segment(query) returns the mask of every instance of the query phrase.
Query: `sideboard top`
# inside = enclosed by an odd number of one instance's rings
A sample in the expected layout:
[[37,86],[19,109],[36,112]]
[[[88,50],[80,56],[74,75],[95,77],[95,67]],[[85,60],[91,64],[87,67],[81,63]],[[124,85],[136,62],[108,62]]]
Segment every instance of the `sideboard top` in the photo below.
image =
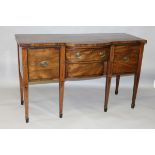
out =
[[15,37],[17,42],[19,46],[24,47],[29,47],[37,45],[64,45],[71,46],[83,44],[87,44],[91,45],[98,44],[114,44],[123,43],[140,42],[145,43],[148,41],[128,34],[122,33],[101,33],[95,34],[97,33],[93,33],[91,34],[16,34]]

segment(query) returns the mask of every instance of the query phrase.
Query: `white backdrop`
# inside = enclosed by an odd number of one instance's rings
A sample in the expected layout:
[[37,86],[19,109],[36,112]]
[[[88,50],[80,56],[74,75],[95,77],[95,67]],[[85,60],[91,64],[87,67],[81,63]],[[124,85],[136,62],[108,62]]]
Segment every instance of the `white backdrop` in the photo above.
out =
[[[154,44],[155,38],[155,27],[132,27],[125,26],[117,27],[114,26],[110,27],[105,26],[95,27],[87,26],[83,27],[83,26],[78,27],[80,26],[69,27],[71,26],[63,27],[64,26],[59,27],[53,26],[49,27],[41,26],[43,27],[33,26],[25,27],[19,26],[21,27],[15,26],[16,27],[10,26],[8,27],[0,27],[0,86],[5,86],[18,85],[18,74],[17,55],[17,51],[16,42],[14,36],[16,34],[24,33],[25,34],[31,33],[42,34],[63,33],[128,33],[142,38],[147,39],[148,43],[146,44],[144,54],[140,84],[140,86],[146,86],[153,87],[153,83],[155,76],[155,69],[154,71],[155,62],[154,57],[155,59],[155,42]],[[82,81],[74,81],[73,83],[75,84],[100,85],[103,79],[96,79],[94,80],[89,80],[84,82]],[[128,85],[133,85],[133,81],[129,82],[128,81],[128,77],[126,77],[121,79],[121,85],[125,86]]]

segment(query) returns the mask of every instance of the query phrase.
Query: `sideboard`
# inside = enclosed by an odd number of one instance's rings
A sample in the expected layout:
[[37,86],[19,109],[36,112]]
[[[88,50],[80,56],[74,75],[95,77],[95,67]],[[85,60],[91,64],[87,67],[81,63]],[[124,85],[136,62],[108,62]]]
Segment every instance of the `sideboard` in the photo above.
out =
[[118,90],[119,86],[120,76],[129,75],[133,75],[134,77],[133,95],[132,98],[131,108],[135,108],[135,103],[136,97],[140,76],[143,54],[144,45],[147,41],[143,39],[127,34],[121,33],[107,33],[103,34],[16,34],[15,37],[17,42],[18,50],[18,62],[19,76],[20,86],[21,104],[25,106],[25,117],[27,124],[29,121],[29,109],[28,92],[29,84],[34,84],[46,82],[50,82],[55,80],[59,82],[59,115],[61,119],[63,115],[63,107],[64,85],[65,80],[76,79],[82,79],[96,77],[100,77],[105,76],[106,78],[105,92],[104,111],[107,112],[109,94],[110,90],[111,79],[113,76],[116,77],[116,85],[115,94],[118,94]]

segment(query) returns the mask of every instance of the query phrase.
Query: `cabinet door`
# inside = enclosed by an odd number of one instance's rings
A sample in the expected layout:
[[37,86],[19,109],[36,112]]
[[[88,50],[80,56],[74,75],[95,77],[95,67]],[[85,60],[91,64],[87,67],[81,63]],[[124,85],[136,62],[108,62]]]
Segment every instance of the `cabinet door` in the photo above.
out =
[[116,46],[115,49],[114,54],[113,69],[112,67],[113,74],[124,74],[135,73],[137,69],[139,55],[140,47],[137,45],[123,45],[121,46]]
[[38,80],[36,81],[43,80],[49,80],[58,79],[59,77],[59,49],[55,48],[42,48],[40,49],[29,49],[28,52],[28,63],[29,77],[29,81],[33,81]]

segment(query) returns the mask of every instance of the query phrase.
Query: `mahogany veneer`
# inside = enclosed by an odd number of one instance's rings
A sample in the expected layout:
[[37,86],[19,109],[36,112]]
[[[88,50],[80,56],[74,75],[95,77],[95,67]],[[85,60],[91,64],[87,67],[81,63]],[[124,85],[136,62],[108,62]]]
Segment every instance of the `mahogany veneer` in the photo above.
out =
[[18,47],[18,58],[19,74],[20,84],[21,104],[25,103],[25,116],[26,122],[29,122],[28,95],[28,88],[29,84],[33,83],[48,82],[55,80],[59,80],[59,116],[62,117],[63,113],[63,105],[64,87],[64,83],[66,79],[77,79],[97,77],[106,76],[106,81],[104,110],[106,113],[107,109],[108,101],[110,89],[110,85],[112,76],[116,76],[116,87],[115,94],[118,94],[118,90],[120,78],[120,76],[127,75],[134,75],[134,82],[132,102],[131,107],[134,108],[140,75],[143,53],[144,45],[147,41],[128,34],[110,34],[105,34],[19,34],[15,35]]

